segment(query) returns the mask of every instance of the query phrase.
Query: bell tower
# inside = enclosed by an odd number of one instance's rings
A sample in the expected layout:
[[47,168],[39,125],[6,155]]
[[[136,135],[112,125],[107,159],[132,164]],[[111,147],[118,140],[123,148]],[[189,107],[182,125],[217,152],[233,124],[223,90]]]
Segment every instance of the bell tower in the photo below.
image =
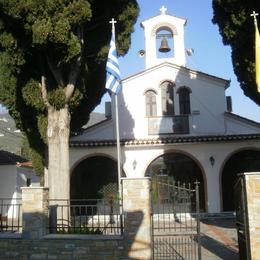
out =
[[166,14],[167,10],[163,5],[160,10],[160,15],[151,18],[142,22],[141,25],[144,29],[145,39],[145,65],[146,69],[167,61],[181,66],[185,66],[186,62],[184,42],[184,27],[186,24],[186,19],[181,18],[171,15]]

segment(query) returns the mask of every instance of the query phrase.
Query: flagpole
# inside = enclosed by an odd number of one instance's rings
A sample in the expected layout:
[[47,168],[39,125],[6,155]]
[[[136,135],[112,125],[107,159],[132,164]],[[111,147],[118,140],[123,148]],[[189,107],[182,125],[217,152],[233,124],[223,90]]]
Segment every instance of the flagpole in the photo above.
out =
[[[118,187],[119,199],[121,199],[122,198],[121,193],[122,193],[121,188],[121,160],[120,143],[119,126],[119,121],[118,104],[118,98],[116,93],[113,93],[115,102],[115,111],[116,131],[116,135],[117,153],[117,162],[118,180]],[[112,34],[115,35],[115,23],[117,23],[114,19],[113,17],[112,20],[108,22],[112,24]]]
[[254,11],[253,11],[251,15],[254,19],[255,31],[255,73],[257,89],[258,93],[260,93],[260,57],[259,59],[260,53],[260,37],[258,29],[257,18],[256,18],[259,14]]
[[116,134],[117,152],[117,160],[118,178],[118,184],[119,198],[121,199],[121,166],[121,159],[120,144],[119,127],[119,122],[118,105],[118,98],[116,94],[114,94],[115,102],[115,107],[116,125]]

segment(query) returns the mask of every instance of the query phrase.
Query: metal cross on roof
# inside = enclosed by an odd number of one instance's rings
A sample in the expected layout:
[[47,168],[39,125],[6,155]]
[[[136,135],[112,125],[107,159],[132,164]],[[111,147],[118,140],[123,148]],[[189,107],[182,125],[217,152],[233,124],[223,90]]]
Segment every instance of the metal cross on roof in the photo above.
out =
[[109,22],[111,25],[112,23],[112,32],[114,35],[115,31],[115,25],[117,22],[113,17]]
[[253,10],[252,14],[249,15],[252,16],[254,18],[254,22],[256,26],[257,24],[257,19],[256,18],[259,14],[254,11]]
[[167,8],[164,6],[163,6],[160,8],[161,14],[166,14]]
[[113,18],[108,22],[111,23],[113,25],[117,23],[117,21]]

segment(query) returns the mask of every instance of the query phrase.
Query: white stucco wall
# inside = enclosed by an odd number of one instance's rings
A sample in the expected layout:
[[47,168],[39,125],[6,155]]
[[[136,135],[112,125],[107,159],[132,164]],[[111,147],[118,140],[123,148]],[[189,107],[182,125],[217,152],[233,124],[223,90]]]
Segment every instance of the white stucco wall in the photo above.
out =
[[167,58],[168,61],[179,65],[184,66],[186,62],[185,56],[184,39],[184,27],[186,20],[178,17],[165,14],[166,15],[159,15],[145,21],[143,21],[141,25],[144,27],[145,41],[145,47],[146,51],[145,60],[146,68],[149,68],[158,64],[166,60],[157,58],[156,53],[156,30],[160,27],[167,27],[171,29],[173,33],[174,42],[173,46],[169,46],[173,51],[174,55],[170,58]]
[[231,116],[225,116],[225,124],[227,131],[227,133],[232,134],[247,134],[260,133],[260,127],[258,126],[254,123],[246,122],[245,120],[241,119],[240,120]]
[[13,198],[14,194],[16,191],[16,184],[17,170],[16,165],[3,165],[1,166],[0,167],[0,198]]
[[21,187],[26,187],[27,185],[27,179],[30,179],[31,183],[30,187],[39,187],[40,185],[40,177],[35,174],[32,168],[20,167],[18,167],[17,170],[17,197],[21,198]]
[[7,214],[9,218],[16,217],[17,215],[17,209],[15,206],[14,208],[9,205],[14,204],[16,204],[16,200],[15,200],[17,196],[16,188],[17,188],[16,184],[17,176],[17,170],[16,165],[2,165],[0,168],[0,207],[3,202],[2,211],[2,215],[6,216]]
[[101,125],[95,126],[94,126],[86,130],[80,135],[71,137],[70,140],[76,141],[81,140],[108,140],[115,139],[114,123],[113,120],[111,120],[100,124]]
[[[161,93],[160,84],[165,80],[169,80],[175,83],[174,92],[174,98],[175,114],[179,115],[179,96],[177,92],[180,87],[185,86],[191,89],[190,100],[191,105],[190,126],[190,135],[222,134],[226,133],[224,121],[224,112],[226,111],[225,90],[226,81],[219,80],[208,77],[195,72],[190,72],[187,70],[180,69],[174,65],[166,63],[165,64],[136,76],[123,81],[123,90],[119,98],[119,111],[121,135],[122,138],[139,138],[155,137],[157,136],[148,136],[148,118],[146,117],[145,104],[145,90],[152,89],[157,92],[157,116],[161,117],[162,115]],[[192,115],[193,111],[199,112],[199,115]]]
[[[244,149],[255,149],[260,150],[260,141],[253,141],[241,142],[237,142],[219,143],[221,142],[212,143],[177,144],[161,145],[154,145],[150,146],[144,145],[122,147],[122,162],[121,160],[122,167],[127,177],[144,177],[147,168],[152,161],[165,153],[172,152],[176,152],[183,153],[190,157],[198,164],[202,171],[204,177],[205,193],[206,197],[205,199],[208,212],[212,213],[221,211],[222,206],[221,197],[221,173],[227,159],[234,153]],[[90,156],[98,155],[107,156],[116,160],[116,147],[103,147],[99,148],[75,148],[71,149],[70,166],[72,171],[77,164],[82,160]],[[214,165],[211,165],[209,158],[213,156],[215,160]],[[136,160],[136,167],[134,170],[133,163]]]

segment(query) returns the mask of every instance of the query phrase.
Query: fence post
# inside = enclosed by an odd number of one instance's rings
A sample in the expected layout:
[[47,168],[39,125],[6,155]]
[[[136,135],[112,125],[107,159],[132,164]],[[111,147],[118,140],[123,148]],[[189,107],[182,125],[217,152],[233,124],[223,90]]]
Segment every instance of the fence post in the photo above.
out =
[[124,229],[125,246],[128,253],[128,257],[132,259],[151,259],[152,257],[151,213],[151,200],[150,196],[151,186],[151,182],[150,178],[122,178],[123,198]]
[[28,239],[39,239],[47,233],[48,215],[48,203],[49,189],[44,187],[22,187],[22,216],[23,226],[22,237]]
[[200,225],[200,206],[199,202],[200,204],[199,191],[199,183],[197,180],[195,183],[196,202],[196,209],[197,225],[197,235],[198,251],[198,259],[201,260],[201,242]]
[[246,238],[248,243],[250,247],[249,251],[249,256],[246,258],[254,260],[260,259],[260,218],[259,219],[260,211],[260,172],[246,172],[248,173],[243,173],[243,177],[245,181],[245,190],[246,192],[245,197],[246,201],[245,201],[247,217],[246,215],[246,225],[250,236]]

